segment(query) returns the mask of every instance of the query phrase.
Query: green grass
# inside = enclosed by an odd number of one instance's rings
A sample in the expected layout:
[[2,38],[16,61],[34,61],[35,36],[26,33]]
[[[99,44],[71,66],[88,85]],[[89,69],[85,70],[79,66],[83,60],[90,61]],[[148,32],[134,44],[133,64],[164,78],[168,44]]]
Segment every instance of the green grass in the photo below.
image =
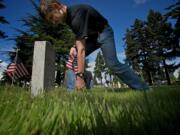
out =
[[16,87],[0,86],[0,135],[66,135],[161,135],[180,135],[180,86],[169,86],[157,87],[152,91],[147,92],[133,91],[129,89],[120,89],[115,90],[109,89],[103,90],[103,88],[93,89],[92,92],[66,92],[65,90],[59,89],[54,90],[37,97],[31,97],[30,90]]

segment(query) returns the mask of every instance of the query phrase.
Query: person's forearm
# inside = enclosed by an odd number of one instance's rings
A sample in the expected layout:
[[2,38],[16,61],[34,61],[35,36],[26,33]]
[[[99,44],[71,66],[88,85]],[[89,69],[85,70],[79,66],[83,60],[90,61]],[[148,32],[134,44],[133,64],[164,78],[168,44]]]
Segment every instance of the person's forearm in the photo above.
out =
[[76,40],[76,46],[78,51],[77,55],[78,69],[78,73],[84,73],[85,59],[85,41],[83,40]]

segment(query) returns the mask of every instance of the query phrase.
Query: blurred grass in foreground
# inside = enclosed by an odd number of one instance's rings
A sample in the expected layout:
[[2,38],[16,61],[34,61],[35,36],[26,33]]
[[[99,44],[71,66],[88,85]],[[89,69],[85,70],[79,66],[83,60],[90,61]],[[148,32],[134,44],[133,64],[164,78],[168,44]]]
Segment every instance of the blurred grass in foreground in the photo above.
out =
[[62,89],[56,89],[35,98],[31,97],[30,90],[16,87],[6,87],[0,86],[0,135],[60,135],[132,135],[157,135],[161,134],[170,135],[180,135],[180,86],[166,86],[153,88],[153,91],[146,92],[140,91],[133,91],[129,89],[115,89],[117,90],[98,88],[88,92],[73,92],[69,93]]

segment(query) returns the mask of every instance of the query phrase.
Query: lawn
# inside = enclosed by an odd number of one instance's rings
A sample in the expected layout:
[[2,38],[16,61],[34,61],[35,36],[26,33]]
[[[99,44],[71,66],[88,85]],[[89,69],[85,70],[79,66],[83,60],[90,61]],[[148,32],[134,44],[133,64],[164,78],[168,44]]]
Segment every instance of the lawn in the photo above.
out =
[[156,87],[151,91],[146,92],[142,91],[134,91],[130,89],[115,89],[95,88],[91,91],[79,92],[67,92],[63,89],[56,89],[45,93],[37,97],[31,97],[30,90],[16,87],[5,86],[7,87],[0,86],[0,135],[73,135],[161,135],[180,135],[180,86],[166,86]]

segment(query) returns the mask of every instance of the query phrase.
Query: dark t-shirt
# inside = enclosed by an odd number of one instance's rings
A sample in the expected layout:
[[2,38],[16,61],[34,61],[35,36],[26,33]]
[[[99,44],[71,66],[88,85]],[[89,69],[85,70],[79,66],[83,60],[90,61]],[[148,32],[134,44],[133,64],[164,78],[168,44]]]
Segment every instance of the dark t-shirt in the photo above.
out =
[[66,23],[68,24],[75,34],[77,39],[90,39],[88,38],[92,39],[97,40],[98,33],[102,32],[105,26],[106,25],[108,24],[107,20],[95,9],[92,7],[88,5],[75,5],[73,6],[69,6],[67,9],[67,16]]

